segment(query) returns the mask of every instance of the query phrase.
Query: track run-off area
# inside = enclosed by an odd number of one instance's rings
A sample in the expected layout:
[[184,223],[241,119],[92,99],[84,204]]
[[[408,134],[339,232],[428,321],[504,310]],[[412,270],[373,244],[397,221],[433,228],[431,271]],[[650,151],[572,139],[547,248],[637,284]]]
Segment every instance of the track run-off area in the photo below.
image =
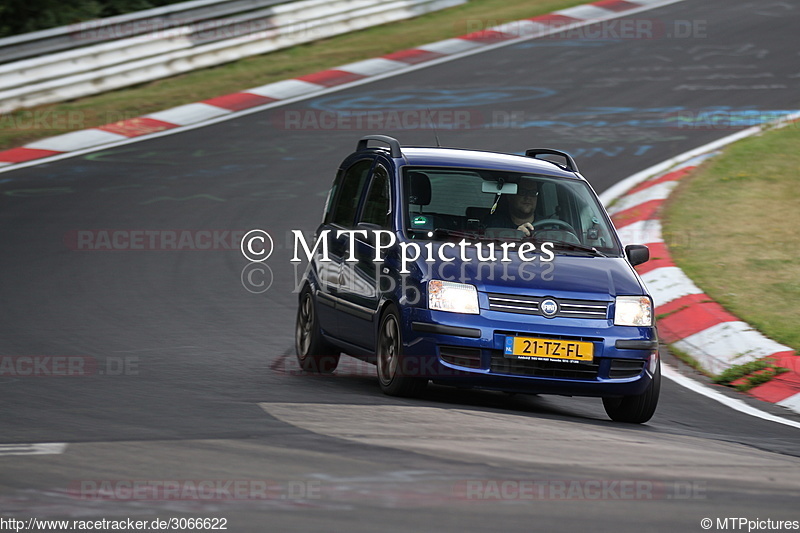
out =
[[[431,386],[421,399],[396,399],[380,393],[373,367],[345,357],[332,377],[301,374],[292,353],[300,269],[290,262],[293,229],[315,230],[338,163],[365,133],[386,133],[406,144],[435,145],[434,131],[413,117],[432,113],[442,145],[518,153],[541,145],[570,151],[598,193],[643,169],[753,125],[798,110],[800,5],[790,2],[685,0],[617,19],[657,29],[649,36],[580,31],[512,42],[403,73],[349,86],[201,127],[0,173],[0,355],[39,363],[37,376],[0,375],[0,516],[83,519],[226,518],[229,531],[702,531],[705,519],[737,518],[782,521],[800,520],[800,434],[797,428],[744,414],[666,379],[656,416],[642,427],[609,422],[598,399],[504,394]],[[249,273],[236,236],[254,227],[269,230],[276,249],[263,270]],[[113,231],[141,239],[141,248],[99,242]],[[798,421],[785,410],[729,394],[771,414]],[[365,113],[373,122],[331,120],[344,110]],[[58,365],[74,365],[79,375],[58,376]],[[690,236],[702,247],[702,229]],[[665,362],[685,371],[665,352]],[[412,121],[404,129],[395,117]]]

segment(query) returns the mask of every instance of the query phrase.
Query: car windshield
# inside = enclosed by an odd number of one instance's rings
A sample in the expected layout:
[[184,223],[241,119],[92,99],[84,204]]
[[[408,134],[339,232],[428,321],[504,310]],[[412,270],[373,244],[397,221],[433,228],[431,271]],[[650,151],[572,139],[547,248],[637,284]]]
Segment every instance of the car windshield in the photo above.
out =
[[[589,253],[596,255],[619,255],[620,251],[604,210],[589,187],[583,180],[490,170],[461,168],[421,167],[406,167],[403,172],[404,224],[407,236],[412,239],[441,240],[484,240],[531,240],[554,243],[556,253],[574,254]],[[530,221],[534,229],[529,237],[516,229],[522,221]]]

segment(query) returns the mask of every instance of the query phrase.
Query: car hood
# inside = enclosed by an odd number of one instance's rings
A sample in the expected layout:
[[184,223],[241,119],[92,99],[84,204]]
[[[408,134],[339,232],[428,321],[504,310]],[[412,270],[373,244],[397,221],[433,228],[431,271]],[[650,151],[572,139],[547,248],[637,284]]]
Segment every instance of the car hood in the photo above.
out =
[[[448,264],[439,260],[431,262],[418,260],[417,264],[426,280],[438,279],[475,285],[479,291],[496,293],[521,294],[567,298],[601,300],[609,301],[619,295],[642,295],[647,293],[631,266],[624,257],[596,257],[577,253],[573,255],[557,255],[549,262],[541,261],[538,255],[533,261],[524,261],[514,252],[508,254],[509,262],[500,262],[501,254],[496,254],[497,261],[480,261],[473,247],[466,250],[465,261],[458,257]],[[449,258],[459,255],[451,250],[445,250],[445,256]],[[434,250],[438,252],[438,245],[434,245]]]

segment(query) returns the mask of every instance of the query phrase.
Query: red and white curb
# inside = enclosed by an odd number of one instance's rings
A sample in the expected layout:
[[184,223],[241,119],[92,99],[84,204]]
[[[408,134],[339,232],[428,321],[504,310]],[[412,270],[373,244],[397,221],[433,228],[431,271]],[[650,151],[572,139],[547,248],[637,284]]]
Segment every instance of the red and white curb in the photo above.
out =
[[257,111],[273,103],[277,105],[291,99],[306,97],[350,85],[393,75],[429,64],[479,52],[515,41],[526,40],[671,4],[682,0],[601,0],[596,2],[497,26],[489,29],[354,63],[315,73],[193,103],[135,118],[39,140],[20,147],[0,152],[0,168],[7,170],[23,163],[110,146],[141,140],[170,130],[208,124],[234,117],[248,111]]
[[[641,243],[650,247],[651,260],[636,268],[654,298],[655,314],[663,317],[658,320],[659,338],[696,359],[704,369],[714,374],[718,374],[729,367],[768,357],[778,366],[788,368],[789,372],[776,376],[770,381],[750,390],[749,394],[759,399],[780,405],[800,413],[800,359],[793,350],[766,337],[728,312],[697,287],[673,261],[663,238],[660,219],[662,205],[681,179],[686,176],[704,160],[718,154],[717,148],[761,131],[760,127],[753,127],[678,157],[684,160],[667,170],[649,169],[652,177],[641,179],[649,174],[645,170],[603,194],[600,198],[607,204],[616,199],[608,210],[624,244]],[[799,116],[792,115],[780,123],[784,125],[797,120]],[[623,195],[619,195],[618,190],[629,188]]]

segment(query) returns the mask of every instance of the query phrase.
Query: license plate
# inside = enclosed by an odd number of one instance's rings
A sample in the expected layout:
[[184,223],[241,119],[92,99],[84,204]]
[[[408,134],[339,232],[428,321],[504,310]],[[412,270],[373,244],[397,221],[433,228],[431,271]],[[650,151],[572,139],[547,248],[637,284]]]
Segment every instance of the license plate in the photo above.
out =
[[506,358],[525,359],[562,360],[577,361],[593,361],[593,346],[592,342],[558,340],[553,339],[526,337],[507,337],[504,352]]

